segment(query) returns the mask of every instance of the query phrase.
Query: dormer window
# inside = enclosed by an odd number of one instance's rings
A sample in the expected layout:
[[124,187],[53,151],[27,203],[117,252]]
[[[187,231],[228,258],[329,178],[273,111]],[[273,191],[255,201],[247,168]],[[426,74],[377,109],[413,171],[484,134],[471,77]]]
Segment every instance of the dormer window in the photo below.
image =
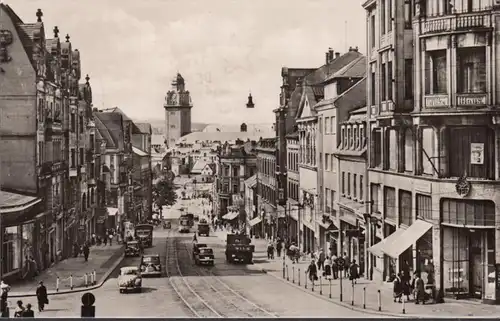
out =
[[341,144],[340,148],[346,148],[347,144],[347,138],[345,125],[342,125],[341,130]]
[[355,125],[354,128],[354,140],[355,142],[354,149],[359,149],[360,142],[359,135],[358,125]]
[[347,131],[348,140],[348,144],[347,148],[350,149],[353,147],[353,142],[352,127],[353,126],[349,125]]

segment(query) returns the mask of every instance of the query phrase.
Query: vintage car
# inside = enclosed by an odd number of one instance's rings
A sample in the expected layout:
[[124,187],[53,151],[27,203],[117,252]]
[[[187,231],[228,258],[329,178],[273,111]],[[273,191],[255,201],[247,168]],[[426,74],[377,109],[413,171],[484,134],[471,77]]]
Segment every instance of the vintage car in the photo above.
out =
[[203,243],[199,243],[195,241],[194,243],[193,241],[193,245],[192,256],[194,260],[196,258],[196,254],[199,252],[199,248],[203,248],[208,246],[207,244]]
[[162,274],[162,267],[160,257],[158,254],[149,254],[147,255],[143,255],[141,259],[140,267],[141,273],[144,276],[161,276]]
[[214,253],[212,248],[206,247],[200,247],[195,255],[195,263],[196,265],[207,264],[213,266],[214,264]]
[[120,293],[123,293],[131,291],[140,292],[142,291],[142,277],[138,267],[134,266],[129,266],[120,268],[120,274],[118,278],[118,284]]
[[166,229],[171,229],[171,222],[169,221],[164,221],[163,224],[163,228]]
[[210,234],[210,228],[209,224],[200,222],[197,227],[198,229],[198,235],[202,236],[203,235],[208,237]]
[[206,219],[205,218],[201,218],[203,219],[200,219],[199,223],[202,224],[207,224],[208,223]]
[[194,215],[193,218],[194,221],[199,221],[200,217],[199,219],[199,215]]
[[139,242],[134,240],[135,241],[128,241],[126,244],[125,251],[125,255],[126,257],[135,256],[140,256],[141,252],[141,246]]

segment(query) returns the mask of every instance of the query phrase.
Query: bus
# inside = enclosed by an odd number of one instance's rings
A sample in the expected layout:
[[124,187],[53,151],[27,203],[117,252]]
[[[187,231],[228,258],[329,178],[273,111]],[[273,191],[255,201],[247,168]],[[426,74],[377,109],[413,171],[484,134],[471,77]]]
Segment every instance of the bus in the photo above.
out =
[[189,233],[191,232],[191,228],[192,226],[190,220],[187,218],[185,218],[181,217],[179,221],[179,225],[178,230],[180,233]]
[[135,226],[135,235],[136,239],[140,240],[145,247],[152,247],[153,243],[153,232],[154,226],[150,224],[139,224]]

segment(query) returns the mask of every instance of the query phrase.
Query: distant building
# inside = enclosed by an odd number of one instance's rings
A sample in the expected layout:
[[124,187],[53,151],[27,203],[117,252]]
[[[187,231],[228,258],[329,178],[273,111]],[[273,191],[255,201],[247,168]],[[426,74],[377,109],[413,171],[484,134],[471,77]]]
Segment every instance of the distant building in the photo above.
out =
[[178,73],[172,82],[172,88],[167,93],[164,106],[165,110],[165,143],[168,148],[174,146],[176,142],[179,138],[188,134],[191,132],[191,108],[193,107],[191,97],[189,91],[185,90],[185,82],[183,77]]

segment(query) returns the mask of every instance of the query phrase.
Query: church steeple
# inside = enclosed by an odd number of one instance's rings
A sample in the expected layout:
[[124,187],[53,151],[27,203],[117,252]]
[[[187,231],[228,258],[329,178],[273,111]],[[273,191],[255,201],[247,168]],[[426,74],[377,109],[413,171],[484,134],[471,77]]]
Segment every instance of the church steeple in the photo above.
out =
[[247,108],[254,108],[253,98],[251,94],[252,93],[249,93],[248,100],[248,101],[246,105]]

